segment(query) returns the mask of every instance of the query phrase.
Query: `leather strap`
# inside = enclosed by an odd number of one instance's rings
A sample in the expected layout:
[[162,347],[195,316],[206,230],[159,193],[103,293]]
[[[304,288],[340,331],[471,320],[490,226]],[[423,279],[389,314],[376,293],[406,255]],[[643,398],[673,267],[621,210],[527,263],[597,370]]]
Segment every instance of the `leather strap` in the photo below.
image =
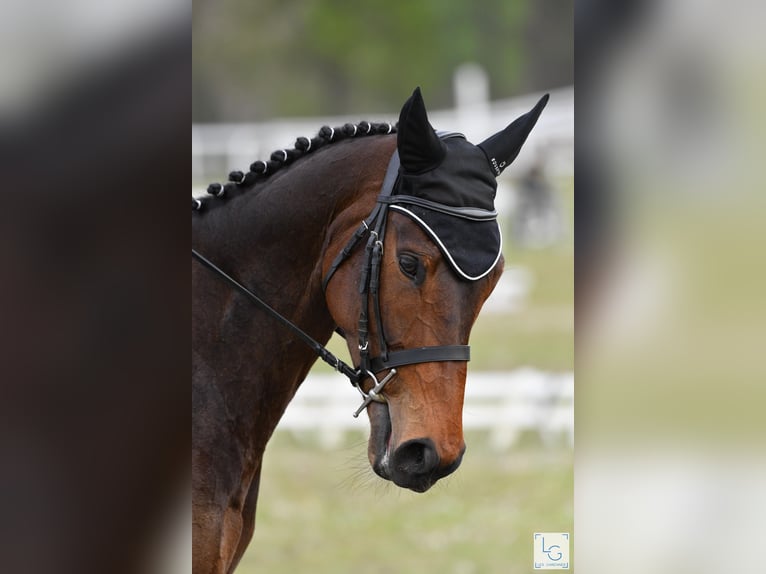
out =
[[362,377],[362,373],[348,365],[333,354],[325,347],[274,309],[250,290],[194,249],[192,249],[192,257],[242,294],[267,314],[290,330],[304,342],[325,362],[347,377],[353,385],[358,385]]
[[370,215],[360,226],[346,245],[336,257],[327,273],[323,279],[322,287],[325,292],[329,282],[339,267],[351,254],[356,246],[364,235],[366,235],[378,220],[382,210],[388,206],[379,200],[382,197],[388,197],[392,194],[399,175],[400,162],[398,150],[395,150],[389,162],[380,193],[374,209]]
[[436,346],[402,350],[389,352],[387,360],[383,360],[381,356],[371,359],[371,371],[375,373],[388,369],[406,365],[429,362],[466,361],[470,361],[470,346],[466,345],[450,345],[446,346]]

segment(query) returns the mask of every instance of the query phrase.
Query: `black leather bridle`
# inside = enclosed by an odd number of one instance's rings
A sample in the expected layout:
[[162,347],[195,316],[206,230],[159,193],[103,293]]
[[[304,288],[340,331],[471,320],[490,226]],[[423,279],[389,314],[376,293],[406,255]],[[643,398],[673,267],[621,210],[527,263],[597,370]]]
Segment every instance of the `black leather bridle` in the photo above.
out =
[[[357,417],[372,401],[387,402],[382,393],[384,386],[394,378],[397,372],[396,367],[421,363],[470,360],[470,347],[466,345],[453,345],[431,346],[394,351],[389,351],[384,332],[380,304],[380,275],[387,218],[390,205],[397,202],[393,192],[397,184],[400,161],[396,150],[389,163],[380,194],[370,216],[365,219],[346,245],[336,257],[323,280],[322,286],[324,291],[337,270],[352,254],[363,238],[367,237],[364,262],[359,287],[361,302],[360,315],[358,323],[358,347],[360,355],[360,364],[354,369],[332,354],[328,349],[270,306],[251,291],[198,252],[192,248],[192,256],[244,295],[269,315],[287,327],[311,348],[321,359],[346,376],[362,395],[363,402],[352,416]],[[371,356],[369,340],[369,319],[371,309],[376,328],[379,351],[379,356]],[[360,384],[368,378],[372,380],[373,388],[366,393]],[[386,370],[390,371],[380,381],[375,374]]]

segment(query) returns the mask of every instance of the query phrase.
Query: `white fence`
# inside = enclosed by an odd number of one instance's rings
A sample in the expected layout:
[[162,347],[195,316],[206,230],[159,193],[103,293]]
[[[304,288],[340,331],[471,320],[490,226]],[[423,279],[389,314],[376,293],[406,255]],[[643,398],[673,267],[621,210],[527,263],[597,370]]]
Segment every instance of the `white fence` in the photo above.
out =
[[[194,195],[202,193],[209,182],[225,180],[230,170],[246,170],[256,159],[267,159],[274,150],[292,146],[298,136],[314,136],[322,125],[336,126],[363,120],[396,122],[396,115],[389,112],[357,116],[283,119],[260,123],[222,124],[192,124],[192,180],[198,187],[192,190]],[[522,173],[525,166],[541,159],[550,175],[571,175],[573,171],[574,115],[574,89],[570,87],[551,91],[550,101],[525,146],[525,152],[516,160],[517,173]],[[457,96],[458,105],[455,109],[429,111],[429,118],[435,128],[463,132],[470,141],[478,142],[500,129],[531,108],[542,94],[539,93],[511,99],[491,102]]]
[[[508,372],[475,372],[468,375],[463,416],[465,430],[488,430],[491,447],[501,450],[514,446],[523,433],[535,434],[543,444],[558,444],[564,441],[571,446],[574,440],[574,415],[573,411],[574,377],[572,373],[547,373],[531,369],[520,369]],[[279,423],[277,430],[316,436],[324,448],[336,448],[347,431],[368,432],[369,424],[365,414],[356,419],[351,416],[362,399],[340,374],[312,375],[304,382]]]

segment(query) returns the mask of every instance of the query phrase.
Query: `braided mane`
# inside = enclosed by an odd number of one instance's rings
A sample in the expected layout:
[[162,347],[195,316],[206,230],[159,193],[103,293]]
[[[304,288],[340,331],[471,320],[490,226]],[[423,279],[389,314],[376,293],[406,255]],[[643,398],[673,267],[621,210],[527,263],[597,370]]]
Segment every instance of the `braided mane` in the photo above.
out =
[[[357,124],[348,123],[339,127],[323,126],[315,137],[311,138],[301,137],[297,138],[294,149],[278,149],[271,154],[269,161],[258,160],[251,164],[247,173],[240,171],[233,171],[229,173],[229,183],[211,183],[206,190],[209,195],[219,199],[223,199],[234,190],[245,188],[267,179],[272,175],[300,158],[329,144],[347,139],[368,136],[396,133],[398,124],[394,125],[387,123],[372,123],[364,121]],[[192,198],[192,211],[202,211],[207,202],[213,199],[211,196],[204,198]]]

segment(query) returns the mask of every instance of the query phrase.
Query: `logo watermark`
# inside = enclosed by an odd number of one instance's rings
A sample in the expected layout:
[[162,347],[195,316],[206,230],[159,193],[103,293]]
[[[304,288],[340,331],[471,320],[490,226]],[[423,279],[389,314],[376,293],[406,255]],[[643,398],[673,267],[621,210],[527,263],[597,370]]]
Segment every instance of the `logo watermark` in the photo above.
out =
[[569,533],[564,533],[548,532],[546,533],[534,533],[534,569],[539,570],[563,569],[568,571],[569,567]]

